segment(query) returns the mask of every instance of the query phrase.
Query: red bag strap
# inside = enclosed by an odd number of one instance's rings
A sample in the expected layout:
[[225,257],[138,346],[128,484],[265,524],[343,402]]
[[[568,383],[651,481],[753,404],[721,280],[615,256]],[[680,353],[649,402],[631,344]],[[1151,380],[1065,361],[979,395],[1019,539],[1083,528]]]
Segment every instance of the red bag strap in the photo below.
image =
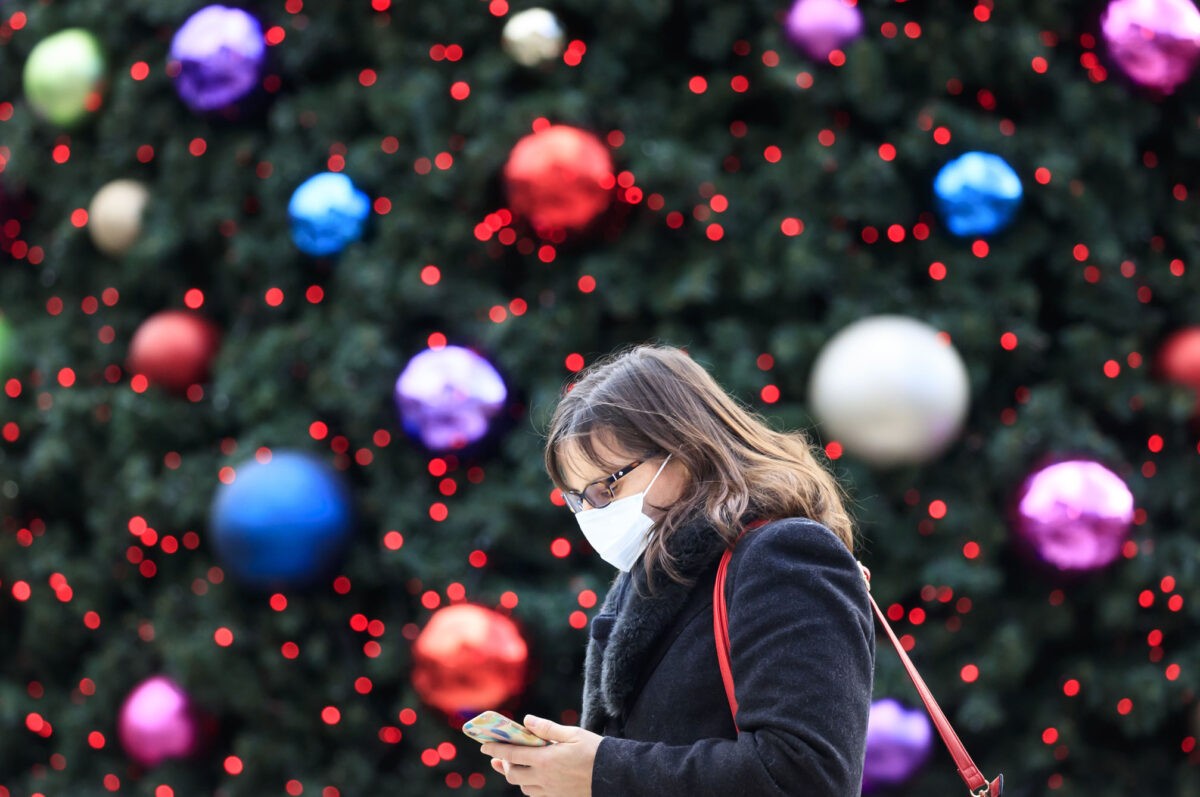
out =
[[[989,782],[975,764],[898,639],[873,597],[869,594],[874,613],[891,640],[905,668],[953,759],[960,775],[973,797],[1000,797],[1003,786],[1003,775]],[[721,559],[714,584],[713,605],[714,633],[719,666],[727,698],[736,728],[737,704],[730,660],[731,652],[725,591],[726,575],[733,551],[731,547],[725,551]],[[870,571],[859,562],[868,586],[870,590]],[[762,524],[752,524],[748,529]]]

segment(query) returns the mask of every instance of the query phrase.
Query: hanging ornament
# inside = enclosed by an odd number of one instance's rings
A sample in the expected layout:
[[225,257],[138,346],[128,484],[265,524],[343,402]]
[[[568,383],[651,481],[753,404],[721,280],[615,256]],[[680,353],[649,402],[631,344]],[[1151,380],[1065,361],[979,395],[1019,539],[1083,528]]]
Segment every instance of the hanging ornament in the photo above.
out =
[[459,346],[448,345],[422,351],[409,361],[395,382],[394,399],[404,431],[434,453],[454,452],[481,441],[492,432],[506,406],[508,391],[503,379],[495,367],[480,354]]
[[501,41],[503,50],[520,65],[531,68],[556,61],[563,53],[565,45],[565,36],[563,28],[555,15],[544,8],[530,8],[513,15],[504,26]]
[[308,178],[293,192],[288,207],[293,242],[303,253],[316,257],[334,255],[362,237],[364,226],[369,215],[371,203],[366,194],[356,188],[349,177],[342,173],[324,172]]
[[1161,347],[1157,358],[1156,367],[1163,378],[1190,388],[1195,392],[1196,399],[1194,413],[1200,416],[1200,325],[1179,330],[1170,336]]
[[41,117],[56,125],[67,127],[74,126],[101,106],[107,63],[99,42],[93,34],[81,28],[70,28],[44,38],[31,51],[24,66],[23,79],[25,95],[34,111]]
[[1070,459],[1036,469],[1025,480],[1016,496],[1013,529],[1018,547],[1041,563],[1063,573],[1078,574],[1102,569],[1120,557],[1123,545],[1129,536],[1134,514],[1134,499],[1125,482],[1116,474],[1098,462],[1088,459]]
[[355,529],[351,492],[338,472],[314,457],[300,452],[278,451],[237,466],[233,481],[221,485],[214,497],[209,518],[214,547],[223,566],[243,585],[266,590],[310,586],[335,568]]
[[566,125],[551,125],[519,140],[511,151],[503,173],[509,205],[514,214],[525,219],[544,237],[557,232],[581,232],[611,205],[615,183],[613,162],[608,149],[594,134]]
[[413,643],[413,666],[411,678],[415,690],[422,700],[457,721],[468,719],[483,710],[500,707],[521,694],[527,684],[528,664],[528,646],[514,621],[507,616],[493,610],[473,604],[456,604],[439,609],[434,613]]
[[1004,159],[997,155],[981,152],[968,152],[944,165],[935,177],[934,188],[939,207],[949,231],[958,236],[987,236],[1000,231],[1010,224],[1021,203],[1023,190],[1020,178]]
[[259,84],[265,62],[266,48],[262,27],[256,18],[244,10],[217,5],[211,5],[199,10],[186,20],[173,37],[168,58],[167,73],[173,79],[177,93],[189,108],[198,113],[217,112],[232,108],[252,93]]
[[155,767],[167,760],[187,758],[199,751],[205,740],[205,722],[182,687],[166,676],[158,675],[144,680],[132,690],[119,709],[118,722],[118,734],[123,748],[130,759],[145,767]]
[[130,342],[127,358],[127,368],[131,373],[144,375],[150,382],[175,393],[185,393],[190,386],[207,381],[212,361],[219,347],[219,333],[215,325],[201,316],[182,310],[167,310],[154,314],[141,323]]
[[932,750],[933,732],[932,725],[924,709],[907,710],[900,702],[890,698],[873,701],[870,710],[862,784],[863,795],[883,791],[906,783],[921,769],[928,759]]
[[1192,0],[1111,0],[1101,18],[1102,34],[1110,55],[1125,74],[1136,83],[1168,95],[1188,80],[1200,56],[1200,14]]
[[118,179],[105,184],[94,196],[89,206],[87,228],[94,245],[102,252],[112,257],[119,258],[129,250],[141,235],[143,214],[149,195],[147,188],[140,182],[128,179]]
[[968,372],[954,347],[929,325],[904,316],[880,315],[860,320],[842,329],[827,342],[815,360],[809,386],[810,401],[824,440],[841,442],[847,452],[879,466],[926,462],[939,454],[958,436],[967,415],[969,398]]
[[785,29],[788,39],[814,61],[825,61],[834,50],[840,49],[860,36],[863,28],[862,14],[855,4],[846,0],[796,0],[785,18]]
[[15,367],[17,351],[15,336],[11,326],[1,312],[0,315],[0,380],[4,380],[13,374]]

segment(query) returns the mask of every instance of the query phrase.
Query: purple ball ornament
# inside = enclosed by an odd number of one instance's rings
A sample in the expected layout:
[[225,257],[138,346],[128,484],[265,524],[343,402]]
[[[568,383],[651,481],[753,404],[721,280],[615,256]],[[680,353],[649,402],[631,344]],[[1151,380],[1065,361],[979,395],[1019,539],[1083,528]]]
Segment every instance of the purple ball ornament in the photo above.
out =
[[1136,83],[1169,95],[1188,79],[1200,56],[1200,12],[1192,0],[1111,0],[1101,18],[1101,29],[1110,55],[1126,75]]
[[845,0],[796,0],[787,15],[785,22],[785,29],[788,39],[808,56],[817,61],[825,61],[834,50],[842,48],[861,34],[863,27],[862,14],[858,8]]
[[203,745],[205,722],[182,687],[167,676],[157,675],[144,680],[131,691],[119,710],[118,721],[118,734],[122,745],[129,758],[147,768],[154,767],[169,759],[187,758],[198,752]]
[[172,40],[167,67],[168,74],[174,79],[176,90],[183,101],[195,112],[202,113],[222,111],[230,108],[251,94],[259,84],[265,60],[266,49],[263,30],[257,19],[244,10],[212,4],[196,12],[179,29]]
[[394,392],[395,403],[405,432],[435,453],[455,452],[482,441],[488,436],[502,416],[508,400],[508,389],[497,369],[485,358],[472,350],[458,346],[448,345],[442,347],[426,349],[412,358],[397,379]]
[[864,795],[905,783],[917,773],[929,758],[932,749],[933,733],[932,725],[924,708],[908,710],[897,700],[886,698],[872,702],[870,710],[863,775],[862,791]]
[[1039,468],[1028,476],[1018,492],[1014,509],[1013,531],[1019,546],[1041,563],[1063,574],[1078,575],[1099,570],[1111,564],[1120,557],[1123,545],[1129,536],[1134,514],[1134,501],[1131,491],[1119,476],[1100,463],[1089,459],[1069,459]]

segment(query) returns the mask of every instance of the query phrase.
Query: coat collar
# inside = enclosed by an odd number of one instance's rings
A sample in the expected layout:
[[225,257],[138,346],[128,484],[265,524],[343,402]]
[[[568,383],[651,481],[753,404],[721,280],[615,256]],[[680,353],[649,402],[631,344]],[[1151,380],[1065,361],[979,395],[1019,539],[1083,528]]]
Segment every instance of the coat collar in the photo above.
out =
[[[654,580],[655,590],[650,591],[645,571],[640,560],[629,573],[621,573],[611,587],[599,614],[616,614],[606,645],[601,646],[595,637],[589,640],[586,659],[582,725],[593,732],[601,733],[608,717],[623,718],[631,706],[631,701],[661,637],[673,624],[697,585],[683,585],[656,571]],[[714,565],[727,546],[709,522],[701,520],[680,526],[667,545],[677,562],[680,573],[693,581]]]

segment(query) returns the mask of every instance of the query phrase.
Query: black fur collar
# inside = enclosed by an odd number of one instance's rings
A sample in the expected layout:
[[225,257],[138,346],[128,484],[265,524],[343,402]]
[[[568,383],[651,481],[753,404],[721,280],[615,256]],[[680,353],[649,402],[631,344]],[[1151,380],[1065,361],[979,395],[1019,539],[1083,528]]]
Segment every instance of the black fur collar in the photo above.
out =
[[[655,589],[652,594],[640,559],[630,573],[621,573],[611,587],[597,618],[616,614],[605,645],[601,646],[596,637],[603,636],[603,627],[594,629],[587,648],[581,726],[596,733],[602,733],[609,717],[620,718],[631,708],[630,701],[660,637],[669,629],[695,588],[710,589],[710,584],[681,585],[658,571],[654,580]],[[722,539],[708,522],[701,520],[682,526],[672,537],[668,549],[676,559],[680,573],[693,580],[714,564],[726,547]]]

